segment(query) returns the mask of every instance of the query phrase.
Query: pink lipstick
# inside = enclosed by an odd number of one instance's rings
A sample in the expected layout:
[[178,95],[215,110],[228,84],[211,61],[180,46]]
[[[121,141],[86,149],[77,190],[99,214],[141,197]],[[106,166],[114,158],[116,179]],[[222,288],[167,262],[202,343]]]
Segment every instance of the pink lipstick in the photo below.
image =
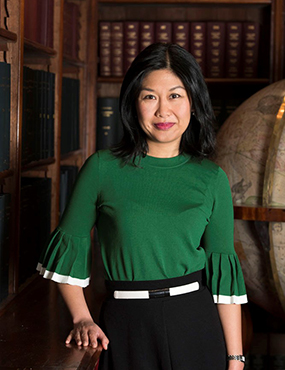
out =
[[160,130],[167,130],[173,126],[174,126],[175,123],[171,122],[162,122],[154,124],[156,128],[158,128]]

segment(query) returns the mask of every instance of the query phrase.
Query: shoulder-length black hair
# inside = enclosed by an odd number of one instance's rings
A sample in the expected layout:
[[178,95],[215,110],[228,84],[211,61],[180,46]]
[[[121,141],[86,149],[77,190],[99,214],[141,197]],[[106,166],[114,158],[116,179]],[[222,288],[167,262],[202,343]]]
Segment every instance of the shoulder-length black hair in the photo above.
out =
[[180,153],[187,153],[199,158],[208,157],[213,153],[215,144],[214,124],[215,119],[207,87],[202,74],[200,67],[193,56],[183,48],[176,44],[162,43],[156,43],[147,47],[135,58],[127,72],[123,81],[120,94],[120,115],[124,133],[122,141],[116,146],[112,148],[113,154],[117,157],[123,158],[126,163],[130,161],[134,162],[136,157],[145,156],[148,151],[148,147],[146,139],[146,135],[139,124],[136,109],[136,102],[141,91],[143,79],[150,73],[156,70],[167,69],[173,72],[182,82],[187,92],[188,97],[192,104],[191,108],[194,112],[191,117],[191,123],[183,134],[180,145]]

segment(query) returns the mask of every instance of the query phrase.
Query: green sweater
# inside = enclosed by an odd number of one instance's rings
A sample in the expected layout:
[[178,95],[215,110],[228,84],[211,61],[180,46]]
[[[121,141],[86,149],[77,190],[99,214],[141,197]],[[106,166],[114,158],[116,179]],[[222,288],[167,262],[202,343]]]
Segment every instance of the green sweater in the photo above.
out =
[[188,155],[181,155],[171,158],[159,158],[147,156],[136,167],[130,164],[125,165],[108,150],[102,150],[92,155],[83,166],[75,184],[72,195],[57,229],[52,233],[49,244],[42,254],[38,267],[41,274],[58,282],[84,286],[88,285],[91,265],[91,253],[90,230],[96,224],[107,279],[130,281],[165,279],[182,276],[206,268],[207,282],[216,303],[245,303],[247,299],[241,268],[234,249],[233,232],[233,208],[230,188],[226,175],[220,167],[208,160],[199,160]]

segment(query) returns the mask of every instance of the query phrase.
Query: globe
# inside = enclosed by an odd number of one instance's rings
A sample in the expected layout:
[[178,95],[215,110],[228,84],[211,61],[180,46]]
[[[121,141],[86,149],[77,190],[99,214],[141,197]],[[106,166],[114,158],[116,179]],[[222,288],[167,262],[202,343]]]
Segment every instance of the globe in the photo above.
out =
[[[281,80],[266,87],[249,98],[232,113],[222,126],[217,135],[217,151],[213,159],[227,174],[230,183],[234,205],[257,206],[285,208],[285,80]],[[250,300],[275,315],[285,317],[285,222],[276,221],[270,222],[235,220],[235,248],[239,257],[244,275],[248,295]]]

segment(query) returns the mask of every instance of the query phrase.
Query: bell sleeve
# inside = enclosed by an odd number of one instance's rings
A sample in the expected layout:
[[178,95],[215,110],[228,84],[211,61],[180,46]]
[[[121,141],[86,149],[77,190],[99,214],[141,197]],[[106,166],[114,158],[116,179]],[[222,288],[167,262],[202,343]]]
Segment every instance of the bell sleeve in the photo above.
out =
[[91,241],[90,232],[96,220],[96,207],[99,195],[99,154],[97,153],[89,157],[78,174],[71,196],[58,226],[51,235],[47,244],[40,257],[37,269],[43,277],[59,283],[65,283],[85,287],[89,284],[91,267]]
[[223,170],[219,167],[216,180],[211,183],[211,193],[213,201],[212,206],[212,212],[202,238],[202,245],[206,254],[206,274],[207,284],[212,294],[215,303],[230,304],[240,304],[247,303],[247,298],[245,285],[242,270],[236,253],[234,247],[234,225],[233,208],[231,192],[227,176]]

